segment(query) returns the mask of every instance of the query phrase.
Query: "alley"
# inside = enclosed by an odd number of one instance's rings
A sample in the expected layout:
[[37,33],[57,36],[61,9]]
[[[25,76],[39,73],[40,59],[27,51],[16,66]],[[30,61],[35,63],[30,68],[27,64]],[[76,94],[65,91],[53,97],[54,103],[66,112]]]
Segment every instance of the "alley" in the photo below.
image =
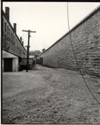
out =
[[[43,66],[37,65],[33,68],[33,69],[28,72],[24,71],[18,72],[3,72],[3,81],[2,85],[3,89],[2,88],[3,104],[3,123],[56,123],[100,123],[100,118],[99,107],[97,103],[92,96],[88,90],[79,72],[72,71],[64,69],[58,68],[48,68]],[[100,101],[100,79],[87,75],[86,74],[85,78],[92,91],[97,99]]]

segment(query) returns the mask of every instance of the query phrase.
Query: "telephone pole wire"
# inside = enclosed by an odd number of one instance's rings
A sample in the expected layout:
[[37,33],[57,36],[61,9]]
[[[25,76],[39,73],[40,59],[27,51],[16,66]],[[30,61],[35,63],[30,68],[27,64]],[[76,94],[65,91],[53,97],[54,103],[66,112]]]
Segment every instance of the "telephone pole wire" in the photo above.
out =
[[29,50],[30,44],[29,46],[30,42],[30,36],[31,38],[30,33],[36,33],[36,31],[26,30],[22,30],[23,32],[27,32],[28,34],[28,39],[27,52],[27,61],[26,72],[28,72],[29,64]]

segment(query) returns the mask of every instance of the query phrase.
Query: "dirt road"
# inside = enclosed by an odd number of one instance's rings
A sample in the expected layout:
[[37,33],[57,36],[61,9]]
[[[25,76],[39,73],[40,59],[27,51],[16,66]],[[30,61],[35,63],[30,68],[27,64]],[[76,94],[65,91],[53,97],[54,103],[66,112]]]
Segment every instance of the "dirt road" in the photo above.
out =
[[[3,73],[3,92],[3,108],[2,113],[3,123],[10,123],[10,124],[14,123],[18,124],[23,123],[72,123],[100,123],[100,108],[88,90],[81,76],[78,72],[62,69],[58,69],[48,68],[41,66],[37,65],[33,70],[28,72],[28,74],[26,71],[18,72],[7,73]],[[100,79],[86,75],[85,78],[92,91],[97,99],[100,101]]]

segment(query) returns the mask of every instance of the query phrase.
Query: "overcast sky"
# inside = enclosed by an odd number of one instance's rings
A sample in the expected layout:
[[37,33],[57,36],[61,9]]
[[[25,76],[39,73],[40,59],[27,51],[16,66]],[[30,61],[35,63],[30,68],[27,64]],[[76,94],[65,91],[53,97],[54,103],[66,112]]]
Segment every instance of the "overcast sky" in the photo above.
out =
[[[17,33],[18,37],[22,36],[24,42],[24,46],[28,45],[27,44],[28,39],[27,36],[28,36],[26,32],[22,32],[22,30],[29,30],[36,31],[36,33],[32,33],[31,35],[30,42],[30,50],[42,50],[43,48],[47,49],[49,47],[54,43],[66,33],[68,32],[67,15],[67,2],[3,2],[3,9],[5,12],[5,7],[10,7],[10,21],[13,26],[13,23],[17,23]],[[68,2],[69,6],[69,18],[70,28],[72,28],[88,15],[92,11],[98,6],[100,5],[100,2],[85,2],[87,3],[81,2]]]

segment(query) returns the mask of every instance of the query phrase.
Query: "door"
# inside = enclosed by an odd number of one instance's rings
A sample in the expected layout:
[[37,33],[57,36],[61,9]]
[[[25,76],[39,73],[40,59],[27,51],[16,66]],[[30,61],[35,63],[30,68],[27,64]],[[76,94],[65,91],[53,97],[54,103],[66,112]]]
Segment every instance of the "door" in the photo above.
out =
[[5,59],[4,60],[4,72],[11,72],[12,70],[12,59],[11,58],[7,58]]

